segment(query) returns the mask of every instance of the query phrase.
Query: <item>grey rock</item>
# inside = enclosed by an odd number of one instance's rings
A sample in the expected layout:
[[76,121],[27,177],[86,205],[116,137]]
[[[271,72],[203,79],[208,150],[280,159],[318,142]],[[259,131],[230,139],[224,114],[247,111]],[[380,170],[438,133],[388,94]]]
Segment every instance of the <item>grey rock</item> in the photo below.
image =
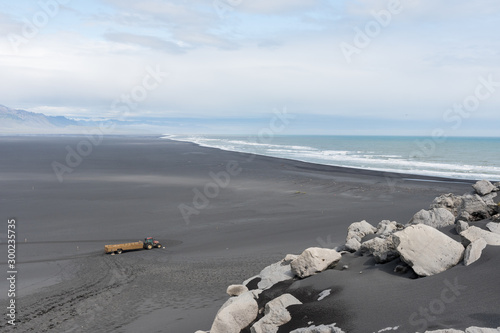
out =
[[496,328],[485,328],[475,327],[474,326],[467,328],[465,331],[465,333],[500,333],[500,327]]
[[395,221],[386,220],[382,220],[377,226],[377,228],[375,234],[380,237],[385,237],[390,235],[396,231],[401,230],[405,227]]
[[469,226],[469,224],[467,222],[460,220],[456,222],[455,229],[459,235],[462,231],[463,231],[467,229]]
[[493,204],[489,204],[488,206],[490,210],[491,211],[489,211],[492,216],[500,213],[500,203],[495,203]]
[[299,256],[292,254],[287,254],[285,258],[282,260],[266,267],[258,274],[244,281],[242,285],[247,285],[251,281],[256,278],[260,278],[261,279],[258,283],[257,287],[262,290],[268,289],[277,283],[286,280],[291,279],[295,276],[291,271],[290,263]]
[[462,236],[462,244],[466,246],[478,239],[482,238],[486,241],[488,245],[500,246],[500,234],[498,234],[484,230],[475,226],[470,226],[469,228],[459,234]]
[[355,252],[359,250],[361,246],[361,244],[359,240],[355,238],[352,238],[346,241],[345,248],[346,250],[351,252]]
[[430,206],[430,209],[435,208],[444,208],[450,211],[454,216],[458,216],[458,210],[462,203],[462,197],[460,196],[456,196],[452,193],[448,193],[435,198],[433,202]]
[[231,285],[227,287],[226,293],[230,296],[238,296],[248,291],[248,288],[244,285]]
[[476,192],[477,193],[482,196],[484,196],[490,193],[497,188],[490,182],[487,180],[481,180],[472,185],[472,186]]
[[498,194],[494,192],[492,193],[490,193],[482,197],[482,199],[487,205],[491,205],[493,206],[497,205],[494,201],[493,199],[497,197]]
[[424,224],[436,228],[440,228],[452,225],[455,223],[455,216],[448,210],[444,208],[433,208],[429,210],[421,210],[415,214],[409,222],[410,225],[415,224]]
[[351,239],[354,238],[360,242],[361,242],[363,238],[367,235],[375,233],[377,229],[373,226],[364,220],[363,221],[352,223],[348,228],[348,233],[346,238],[346,242]]
[[473,221],[474,219],[472,215],[467,212],[463,211],[458,215],[457,216],[457,220],[468,221]]
[[500,234],[500,223],[490,222],[485,226],[492,232],[498,234]]
[[305,250],[300,254],[298,258],[291,262],[291,267],[293,274],[301,278],[307,277],[315,274],[335,265],[341,258],[341,254],[336,251],[332,249],[319,248],[315,247],[312,247]]
[[296,329],[290,332],[291,333],[346,333],[340,329],[341,328],[336,327],[336,324],[332,324],[330,325],[321,325],[317,326],[313,325],[309,327]]
[[490,210],[488,206],[482,199],[479,195],[475,194],[466,194],[462,196],[462,203],[459,209],[458,214],[459,219],[471,221],[476,221],[489,218],[490,216]]
[[287,254],[283,260],[284,263],[288,264],[290,263],[298,257],[298,255],[292,254]]
[[500,222],[500,214],[497,214],[491,217],[493,223],[494,222]]
[[425,331],[425,333],[500,333],[500,327],[495,329],[496,328],[487,328],[473,327],[469,327],[464,331],[453,329],[445,329],[429,331]]
[[466,249],[464,255],[464,265],[467,266],[473,263],[479,259],[481,255],[483,249],[487,246],[487,241],[482,238],[480,238],[470,243]]
[[284,294],[268,302],[265,306],[265,315],[251,327],[251,333],[276,333],[281,325],[285,324],[291,320],[291,316],[286,308],[291,305],[302,304],[297,298],[290,294]]
[[[282,260],[266,267],[261,271],[257,277],[261,278],[257,285],[259,289],[264,290],[268,289],[277,283],[283,281],[291,279],[295,276],[291,269],[290,262],[288,261]],[[242,284],[246,284],[250,281],[248,280]]]
[[255,293],[251,292],[246,292],[236,297],[230,298],[221,308],[217,314],[210,330],[210,333],[240,333],[241,330],[251,324],[256,318],[258,314],[258,305],[255,299]]
[[391,236],[384,238],[377,237],[365,242],[361,246],[360,251],[367,252],[373,255],[376,262],[379,263],[385,263],[393,260],[400,256],[396,249],[394,245],[393,240]]
[[432,227],[422,224],[415,224],[393,234],[394,243],[403,261],[413,268],[416,274],[423,276],[428,276],[440,273],[454,266],[462,260],[464,251],[465,250],[463,246],[443,233]]

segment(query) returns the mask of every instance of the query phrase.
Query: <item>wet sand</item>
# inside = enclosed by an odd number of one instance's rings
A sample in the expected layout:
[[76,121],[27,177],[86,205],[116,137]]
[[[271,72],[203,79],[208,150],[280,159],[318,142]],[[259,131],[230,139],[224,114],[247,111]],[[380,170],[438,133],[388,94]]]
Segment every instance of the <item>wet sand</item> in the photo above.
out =
[[[444,193],[462,194],[471,190],[469,182],[341,168],[225,151],[152,137],[107,137],[76,165],[59,181],[52,167],[54,160],[66,166],[67,146],[76,151],[88,139],[79,137],[0,137],[0,208],[2,219],[16,218],[18,249],[18,278],[17,283],[18,331],[49,332],[135,332],[139,328],[152,332],[193,332],[198,329],[208,330],[218,309],[227,298],[225,291],[229,284],[239,283],[290,253],[298,253],[310,246],[334,247],[343,243],[349,223],[365,220],[375,225],[385,218],[405,223],[420,209],[427,208],[434,197]],[[345,292],[341,297],[345,302],[336,304],[348,332],[367,332],[367,327],[375,331],[399,323],[395,319],[418,310],[417,305],[430,299],[441,289],[443,277],[414,280],[393,276],[381,270],[370,277],[375,286],[347,287],[338,282]],[[431,325],[490,322],[500,326],[497,296],[499,271],[495,249],[489,249],[478,270],[459,268],[445,273],[450,280],[456,272],[471,284],[463,300]],[[161,240],[166,249],[136,251],[113,256],[104,254],[103,245],[143,239],[148,235]],[[401,312],[386,311],[387,319],[381,318],[383,306],[397,302]],[[472,302],[474,309],[457,308],[474,297],[486,299]],[[5,234],[2,230],[0,250],[6,253]],[[471,278],[474,271],[482,282],[476,286]],[[365,293],[389,287],[391,293]],[[331,315],[313,307],[325,321]],[[327,287],[330,283],[322,280],[314,288]],[[7,269],[5,258],[0,267],[6,273]],[[2,292],[0,300],[7,301],[6,292]],[[5,330],[6,322],[1,322],[0,329]],[[411,302],[416,295],[420,295],[417,302]]]

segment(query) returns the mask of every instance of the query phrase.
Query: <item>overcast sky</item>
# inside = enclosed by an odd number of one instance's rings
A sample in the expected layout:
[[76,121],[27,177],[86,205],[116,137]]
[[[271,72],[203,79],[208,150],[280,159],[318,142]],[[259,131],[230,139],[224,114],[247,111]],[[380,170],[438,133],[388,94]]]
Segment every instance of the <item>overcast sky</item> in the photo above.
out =
[[[429,134],[437,126],[465,132],[478,130],[483,126],[498,129],[500,117],[500,2],[496,0],[446,0],[442,1],[388,0],[337,1],[331,0],[181,0],[177,1],[97,0],[50,0],[32,1],[3,1],[0,11],[0,104],[47,114],[81,118],[140,117],[189,118],[260,118],[272,115],[273,110],[285,108],[302,120],[295,128],[299,132],[313,132],[316,127],[327,131],[329,121],[344,119],[347,127],[357,124],[398,134]],[[467,103],[465,109],[448,110],[456,103]]]

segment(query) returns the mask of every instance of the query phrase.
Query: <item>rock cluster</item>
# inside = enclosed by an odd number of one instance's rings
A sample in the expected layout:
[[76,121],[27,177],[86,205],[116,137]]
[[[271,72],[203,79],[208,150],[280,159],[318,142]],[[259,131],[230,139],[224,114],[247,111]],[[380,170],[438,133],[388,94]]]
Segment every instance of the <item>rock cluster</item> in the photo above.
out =
[[[358,222],[351,224],[348,228],[348,234],[346,240],[345,248],[347,251],[354,252],[367,253],[372,255],[378,263],[385,263],[396,259],[399,255],[395,248],[392,236],[394,232],[401,230],[405,227],[395,221],[383,220],[375,227],[365,221]],[[366,240],[363,239],[369,235],[373,235],[373,238]],[[357,246],[350,246],[355,242]]]
[[500,327],[496,328],[484,328],[472,326],[466,329],[465,330],[465,331],[453,329],[448,329],[429,331],[424,332],[426,333],[500,333]]
[[359,222],[352,223],[348,228],[348,232],[346,240],[345,248],[349,251],[357,251],[361,247],[361,243],[363,238],[368,235],[373,234],[378,230],[366,221],[364,220]]
[[[451,194],[445,194],[435,198],[429,209],[418,211],[406,225],[385,219],[375,227],[365,220],[353,223],[348,227],[344,250],[362,255],[372,256],[377,263],[383,264],[399,258],[400,262],[393,271],[403,273],[410,270],[422,277],[438,274],[462,262],[466,267],[480,259],[483,250],[488,246],[500,246],[500,223],[494,222],[498,215],[499,205],[494,201],[500,188],[500,183],[493,184],[484,180],[473,185],[475,192],[458,196]],[[293,279],[304,279],[333,267],[339,262],[346,251],[338,252],[332,249],[313,247],[304,250],[300,255],[289,254],[282,260],[266,267],[257,275],[240,284],[228,286],[227,292],[231,297],[218,311],[209,333],[238,333],[242,331],[254,333],[278,333],[279,327],[287,323],[292,319],[287,307],[303,305],[301,300],[290,294],[283,294],[270,300],[259,299],[259,295],[265,290],[280,282]],[[336,324],[305,327],[296,329],[290,333],[344,333]],[[500,329],[490,329],[471,327],[464,331],[450,329],[431,332],[458,332],[463,333],[500,332]],[[438,229],[453,226],[462,239],[460,243]],[[486,230],[473,225],[475,221],[491,218],[492,222],[488,222]],[[250,286],[251,281],[258,281],[254,290]],[[349,267],[344,264],[343,269]]]
[[430,206],[430,210],[438,208],[446,208],[455,218],[455,220],[461,220],[469,222],[481,220],[496,216],[499,212],[499,207],[494,200],[497,196],[496,192],[500,191],[498,183],[494,185],[490,182],[486,180],[481,180],[474,184],[473,187],[475,192],[457,196],[453,194],[445,194],[436,198]]
[[296,329],[290,332],[291,333],[345,333],[340,328],[336,327],[336,324],[333,324],[329,325],[321,325],[317,326],[313,325],[309,327]]

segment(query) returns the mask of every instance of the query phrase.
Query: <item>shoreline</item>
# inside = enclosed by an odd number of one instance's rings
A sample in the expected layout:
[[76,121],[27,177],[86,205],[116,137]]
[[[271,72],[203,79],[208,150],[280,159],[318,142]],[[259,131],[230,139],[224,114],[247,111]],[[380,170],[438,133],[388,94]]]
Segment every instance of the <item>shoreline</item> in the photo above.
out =
[[446,177],[442,177],[419,174],[396,172],[365,168],[359,168],[346,166],[327,164],[317,163],[296,159],[287,158],[247,152],[225,149],[216,147],[206,146],[190,141],[178,140],[160,137],[159,139],[186,143],[194,145],[201,148],[214,149],[225,152],[229,152],[241,154],[245,154],[251,156],[253,155],[261,157],[292,162],[298,162],[311,165],[311,167],[329,167],[335,169],[334,171],[341,171],[343,168],[346,173],[357,173],[369,175],[371,173],[375,176],[381,174],[388,177],[397,178],[401,178],[408,181],[437,182],[463,184],[472,184],[481,179],[466,179]]
[[[422,177],[427,177],[445,180],[453,180],[467,182],[472,182],[482,180],[479,178],[461,178],[438,176],[427,174],[423,171],[422,173],[417,173],[393,171],[389,169],[375,168],[365,168],[350,166],[346,166],[337,164],[319,163],[297,158],[290,158],[268,154],[263,154],[241,150],[216,147],[192,141],[177,139],[168,136],[164,136],[159,138],[161,139],[168,140],[187,143],[194,144],[200,147],[216,149],[232,152],[261,156],[269,157],[288,160],[295,161],[317,165],[321,165],[334,167],[347,168],[359,170],[364,170],[403,175],[410,176],[412,175]],[[487,180],[494,181],[500,181],[500,175],[498,180],[490,178]],[[456,137],[459,139],[466,139],[469,137]],[[470,139],[484,139],[479,137],[474,137]],[[421,138],[419,137],[400,137],[403,138]],[[356,136],[345,136],[348,137],[358,137]],[[342,136],[333,136],[337,138]],[[483,138],[487,140],[492,138]]]

